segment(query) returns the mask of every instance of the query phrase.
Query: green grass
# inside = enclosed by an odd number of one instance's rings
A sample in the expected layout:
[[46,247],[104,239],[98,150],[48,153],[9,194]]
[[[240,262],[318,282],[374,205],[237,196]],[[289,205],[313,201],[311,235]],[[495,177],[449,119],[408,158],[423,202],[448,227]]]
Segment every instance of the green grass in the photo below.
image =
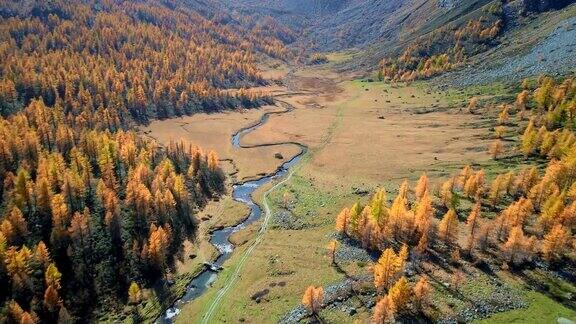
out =
[[527,291],[525,294],[525,299],[530,305],[526,308],[496,314],[486,319],[475,321],[475,323],[481,323],[485,324],[494,323],[516,323],[529,324],[556,323],[557,317],[564,317],[572,320],[576,320],[576,312],[558,303],[552,299],[541,293],[533,291]]
[[269,196],[273,211],[277,211],[283,204],[283,199],[284,193],[288,193],[290,197],[290,208],[292,213],[297,217],[313,223],[325,223],[326,220],[322,220],[315,217],[318,214],[326,214],[321,212],[331,207],[338,203],[339,199],[344,194],[341,189],[334,192],[327,192],[316,186],[310,179],[300,175],[294,175],[290,182],[280,187]]
[[450,106],[467,105],[469,101],[472,97],[480,97],[479,105],[495,104],[493,103],[500,102],[514,100],[514,91],[508,86],[500,82],[495,82],[485,85],[473,85],[460,89],[452,88],[446,91],[446,97]]
[[552,297],[557,300],[559,300],[568,305],[572,305],[573,308],[576,308],[575,303],[567,296],[572,296],[576,295],[576,287],[572,284],[560,278],[551,276],[551,275],[541,270],[528,270],[524,272],[527,277],[534,282],[544,286],[547,293]]
[[339,63],[344,63],[350,61],[351,61],[356,57],[361,54],[357,51],[356,51],[352,49],[343,51],[336,52],[326,53],[326,57],[327,57],[329,62],[332,63],[338,64]]

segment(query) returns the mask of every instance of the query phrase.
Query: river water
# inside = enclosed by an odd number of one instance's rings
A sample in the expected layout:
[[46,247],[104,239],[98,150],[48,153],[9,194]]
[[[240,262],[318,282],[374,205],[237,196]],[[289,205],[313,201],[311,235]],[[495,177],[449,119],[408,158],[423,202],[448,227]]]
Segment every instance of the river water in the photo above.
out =
[[[288,143],[289,144],[298,145],[301,149],[300,153],[282,164],[273,174],[262,177],[258,179],[234,185],[232,195],[235,200],[246,204],[250,209],[250,213],[248,217],[239,224],[214,231],[211,236],[210,242],[217,248],[220,253],[219,257],[214,262],[211,268],[207,267],[189,283],[185,294],[168,309],[157,322],[162,323],[172,323],[172,321],[180,312],[183,305],[201,296],[212,284],[218,277],[218,269],[220,269],[226,260],[230,258],[234,250],[234,246],[230,243],[229,239],[231,235],[243,229],[257,220],[262,216],[262,210],[253,200],[252,195],[258,188],[276,179],[281,178],[287,174],[290,168],[299,162],[307,148],[297,143]],[[277,114],[291,111],[293,107],[287,106],[286,110],[282,112],[267,113],[262,116],[259,122],[249,127],[240,130],[232,136],[232,143],[235,148],[247,148],[250,146],[244,146],[240,144],[241,137],[264,124],[268,119],[270,114]],[[285,145],[286,143],[278,143],[276,144],[268,144],[265,146]]]

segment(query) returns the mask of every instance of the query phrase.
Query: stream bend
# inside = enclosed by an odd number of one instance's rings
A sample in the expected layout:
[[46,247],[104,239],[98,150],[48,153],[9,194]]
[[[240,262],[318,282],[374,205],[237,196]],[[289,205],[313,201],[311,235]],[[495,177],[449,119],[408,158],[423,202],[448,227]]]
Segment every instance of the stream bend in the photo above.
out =
[[[234,246],[229,240],[231,235],[245,228],[249,225],[261,218],[263,213],[262,209],[253,199],[252,195],[257,189],[274,180],[279,179],[287,175],[292,167],[300,161],[307,149],[305,145],[295,142],[284,142],[250,145],[245,145],[241,144],[241,140],[242,136],[256,129],[266,123],[271,115],[278,115],[288,113],[295,109],[292,105],[284,101],[276,100],[285,109],[282,111],[264,113],[258,121],[252,125],[239,129],[236,133],[232,135],[232,145],[237,148],[248,148],[284,145],[289,144],[299,146],[300,152],[279,166],[275,172],[257,179],[234,184],[232,195],[234,199],[247,205],[250,209],[249,215],[241,222],[235,225],[213,231],[211,235],[210,242],[219,250],[219,255],[213,263],[191,280],[187,287],[185,294],[170,307],[165,312],[157,322],[164,323],[171,323],[175,316],[179,314],[183,305],[201,296],[212,284],[218,278],[218,272],[222,267],[223,263],[230,258],[234,250]],[[260,229],[257,235],[258,238],[265,231],[267,223],[265,223]],[[211,313],[205,315],[204,320],[208,319]],[[266,205],[266,213],[270,212]],[[213,312],[213,306],[209,312]],[[255,247],[254,243],[251,248]]]

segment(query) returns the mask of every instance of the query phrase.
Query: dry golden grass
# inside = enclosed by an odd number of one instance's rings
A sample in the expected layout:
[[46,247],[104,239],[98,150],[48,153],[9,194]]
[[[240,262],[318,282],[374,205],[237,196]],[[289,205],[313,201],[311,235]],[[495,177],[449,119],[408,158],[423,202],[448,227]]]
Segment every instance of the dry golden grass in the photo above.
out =
[[[231,137],[238,129],[248,126],[258,121],[261,115],[266,112],[282,110],[277,107],[268,106],[260,109],[247,110],[240,112],[229,112],[213,114],[198,114],[186,117],[154,121],[148,126],[142,129],[144,133],[156,139],[160,142],[165,144],[172,140],[184,139],[201,146],[207,150],[215,150],[219,155],[221,159],[232,159],[238,171],[235,179],[242,181],[258,177],[263,174],[273,173],[284,161],[299,153],[299,148],[293,145],[284,145],[269,147],[260,147],[244,149],[236,149],[231,142]],[[275,153],[281,153],[284,158],[279,160],[274,157]],[[262,137],[262,141],[253,144],[269,143],[268,139]]]
[[[303,95],[281,98],[298,108],[291,113],[271,117],[267,124],[244,137],[244,143],[253,144],[264,138],[274,141],[296,141],[308,145],[315,153],[307,168],[311,173],[341,180],[342,175],[375,183],[395,178],[414,177],[414,172],[428,169],[437,164],[463,164],[473,161],[481,161],[488,158],[485,149],[489,143],[480,138],[488,130],[471,126],[477,117],[456,109],[444,109],[447,103],[442,94],[432,93],[416,86],[395,88],[381,83],[363,83],[356,81],[346,81],[334,86],[333,95],[327,95],[326,82],[319,86],[324,96],[311,96]],[[302,86],[304,90],[315,91],[307,80]]]

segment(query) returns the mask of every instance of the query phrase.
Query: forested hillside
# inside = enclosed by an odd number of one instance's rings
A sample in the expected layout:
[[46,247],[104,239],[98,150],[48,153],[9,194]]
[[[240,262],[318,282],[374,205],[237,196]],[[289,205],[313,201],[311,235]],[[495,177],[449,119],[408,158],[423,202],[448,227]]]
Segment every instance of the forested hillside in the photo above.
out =
[[225,14],[216,5],[190,1],[0,1],[0,264],[0,322],[19,323],[87,321],[94,318],[95,311],[116,309],[139,299],[141,287],[150,287],[165,279],[182,249],[182,242],[196,233],[194,213],[210,199],[224,193],[224,178],[217,155],[187,142],[174,142],[162,149],[155,141],[138,137],[130,126],[152,119],[230,108],[254,107],[271,101],[266,95],[243,91],[230,92],[224,90],[265,84],[255,65],[255,55],[266,55],[282,59],[291,55],[284,45],[292,36],[273,22]]
[[3,45],[1,53],[1,109],[4,116],[28,104],[32,98],[42,97],[47,105],[54,106],[60,98],[64,110],[89,122],[101,121],[116,129],[127,125],[129,118],[144,122],[151,117],[162,117],[240,106],[254,106],[269,99],[256,96],[245,98],[231,97],[219,89],[246,87],[264,82],[254,64],[254,55],[257,50],[282,59],[290,54],[283,43],[275,38],[273,26],[263,26],[245,16],[242,24],[214,8],[212,17],[204,16],[185,3],[167,1],[162,5],[155,2],[92,1],[33,3],[28,6],[20,6],[18,1],[1,3],[2,24],[0,25]]

